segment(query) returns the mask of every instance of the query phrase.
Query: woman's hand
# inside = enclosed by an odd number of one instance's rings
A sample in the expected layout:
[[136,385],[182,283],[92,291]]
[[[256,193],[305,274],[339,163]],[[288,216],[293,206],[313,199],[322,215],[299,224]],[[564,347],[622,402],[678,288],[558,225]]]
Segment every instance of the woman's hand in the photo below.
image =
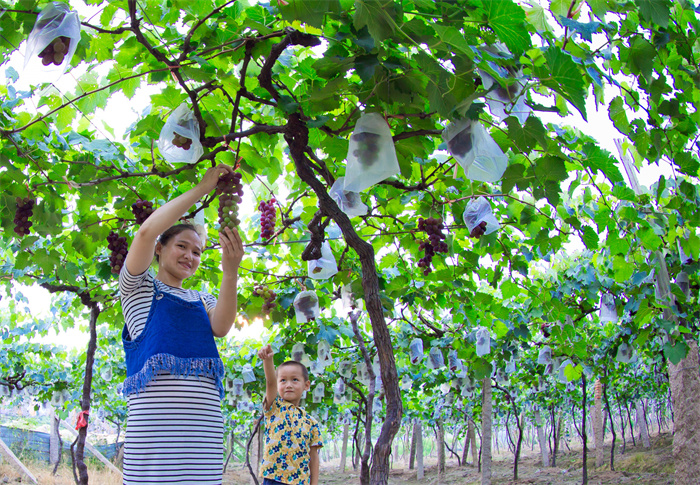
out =
[[205,189],[206,193],[209,193],[215,189],[219,179],[221,176],[227,173],[232,173],[233,169],[229,166],[225,164],[220,164],[213,167],[209,168],[204,175],[201,180],[197,185],[203,189]]
[[232,230],[228,227],[224,227],[224,230],[220,232],[220,241],[222,257],[222,270],[224,275],[231,274],[237,274],[238,269],[244,253],[243,243],[237,229]]

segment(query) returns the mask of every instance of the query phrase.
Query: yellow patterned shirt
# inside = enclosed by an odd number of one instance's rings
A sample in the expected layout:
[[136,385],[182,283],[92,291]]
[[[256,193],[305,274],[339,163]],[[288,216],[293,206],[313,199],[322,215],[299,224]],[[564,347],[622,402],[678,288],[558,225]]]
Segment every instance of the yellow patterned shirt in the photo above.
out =
[[310,448],[323,446],[320,430],[317,421],[304,410],[277,396],[270,407],[265,413],[264,450],[260,470],[260,477],[276,480],[289,485],[310,485]]

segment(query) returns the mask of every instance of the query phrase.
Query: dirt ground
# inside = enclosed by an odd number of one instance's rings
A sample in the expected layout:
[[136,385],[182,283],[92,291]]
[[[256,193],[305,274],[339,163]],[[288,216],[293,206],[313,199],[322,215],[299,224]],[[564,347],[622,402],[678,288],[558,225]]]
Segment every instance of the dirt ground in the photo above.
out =
[[[625,455],[620,455],[620,445],[616,446],[615,471],[610,471],[609,462],[610,451],[609,442],[605,450],[607,464],[599,469],[595,468],[594,450],[588,454],[588,484],[593,485],[614,485],[621,484],[650,485],[673,484],[672,438],[670,433],[663,433],[652,438],[652,447],[646,450],[639,444],[635,447],[628,443]],[[582,458],[580,449],[565,450],[557,459],[557,467],[542,468],[536,451],[525,450],[519,464],[519,480],[513,481],[512,454],[502,454],[494,457],[492,483],[501,485],[508,484],[571,485],[582,483]],[[421,481],[416,478],[416,470],[409,470],[402,461],[395,462],[390,473],[389,485],[480,485],[480,473],[473,466],[458,467],[456,460],[449,460],[445,475],[438,478],[435,457],[425,459],[425,476]],[[350,485],[359,484],[359,470],[348,469],[343,473],[338,470],[337,459],[321,464],[320,485]],[[61,467],[56,476],[52,476],[48,465],[33,463],[25,463],[41,485],[70,485],[74,483],[70,469],[66,466]],[[229,466],[224,478],[224,485],[252,485],[248,471],[240,464]],[[21,478],[17,470],[5,460],[0,462],[0,484],[31,483],[27,478]],[[120,478],[96,467],[90,469],[90,483],[97,485],[121,485]]]

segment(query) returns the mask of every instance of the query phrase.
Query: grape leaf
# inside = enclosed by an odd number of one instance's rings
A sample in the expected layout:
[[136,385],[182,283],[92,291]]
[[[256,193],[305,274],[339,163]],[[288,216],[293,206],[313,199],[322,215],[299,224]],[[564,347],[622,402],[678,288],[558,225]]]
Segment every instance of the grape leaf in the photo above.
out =
[[648,22],[653,26],[657,26],[665,29],[668,27],[670,14],[668,3],[664,0],[636,0],[640,12],[643,19]]
[[511,0],[482,0],[483,9],[484,9],[487,23],[496,33],[498,37],[516,57],[531,46],[531,39],[526,26],[526,20],[525,11],[518,5]]

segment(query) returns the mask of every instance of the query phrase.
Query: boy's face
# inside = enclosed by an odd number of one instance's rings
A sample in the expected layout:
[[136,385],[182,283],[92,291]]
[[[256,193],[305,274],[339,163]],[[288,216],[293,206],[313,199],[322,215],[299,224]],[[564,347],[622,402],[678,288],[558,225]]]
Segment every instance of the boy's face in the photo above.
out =
[[305,379],[301,368],[297,365],[286,365],[278,368],[277,375],[277,387],[278,393],[281,398],[294,404],[299,405],[302,395],[305,390],[309,390],[310,386],[310,381]]

